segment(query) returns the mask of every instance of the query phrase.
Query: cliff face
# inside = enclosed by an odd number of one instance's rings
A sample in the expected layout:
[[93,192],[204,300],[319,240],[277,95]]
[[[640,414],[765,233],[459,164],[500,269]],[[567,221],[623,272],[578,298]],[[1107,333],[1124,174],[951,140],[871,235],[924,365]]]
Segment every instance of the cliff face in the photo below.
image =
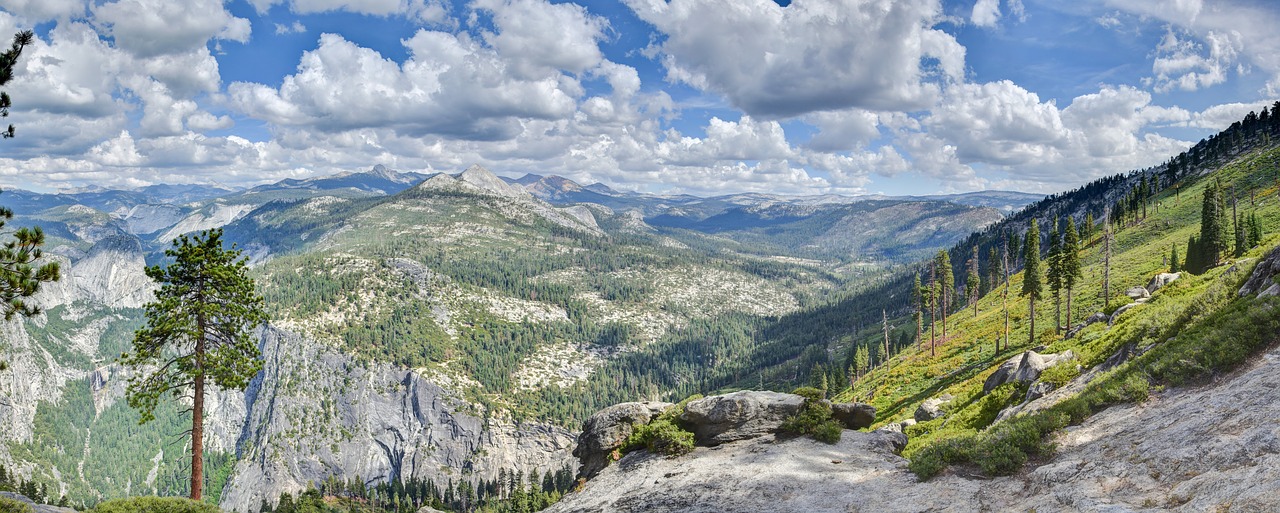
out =
[[374,483],[391,478],[415,478],[436,480],[493,479],[500,469],[547,471],[576,463],[571,456],[573,434],[560,428],[487,417],[482,408],[464,401],[415,371],[361,362],[288,331],[270,326],[261,333],[265,369],[245,393],[248,414],[237,446],[240,460],[222,498],[222,507],[237,511],[256,510],[264,498],[273,504],[281,492],[294,492],[332,476]]
[[687,455],[671,459],[638,452],[629,454],[547,511],[557,512],[672,512],[767,511],[781,512],[1058,511],[1113,512],[1148,511],[1280,511],[1280,409],[1280,349],[1274,349],[1228,379],[1200,388],[1166,390],[1142,404],[1113,407],[1058,436],[1059,453],[1015,476],[984,479],[969,477],[962,468],[922,483],[906,469],[906,460],[892,453],[883,439],[888,433],[845,431],[840,443],[828,445],[805,438],[782,440],[763,438],[698,449]]

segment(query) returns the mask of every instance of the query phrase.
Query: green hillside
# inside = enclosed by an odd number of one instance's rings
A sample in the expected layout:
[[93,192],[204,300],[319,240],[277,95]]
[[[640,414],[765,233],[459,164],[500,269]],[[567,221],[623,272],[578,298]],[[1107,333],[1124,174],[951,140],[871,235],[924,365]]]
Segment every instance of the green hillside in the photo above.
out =
[[[1015,471],[1029,457],[1052,449],[1042,435],[1081,420],[1110,404],[1144,399],[1151,389],[1197,384],[1228,370],[1275,340],[1280,330],[1280,301],[1273,297],[1261,300],[1236,294],[1259,260],[1280,242],[1280,193],[1276,188],[1280,148],[1261,144],[1224,160],[1226,164],[1202,174],[1189,173],[1153,195],[1146,207],[1146,216],[1132,215],[1116,222],[1110,262],[1110,298],[1103,298],[1104,246],[1101,226],[1082,245],[1083,278],[1075,291],[1070,318],[1076,323],[1096,312],[1108,314],[1133,301],[1124,294],[1127,288],[1146,286],[1157,273],[1168,272],[1172,247],[1185,259],[1189,237],[1199,234],[1204,191],[1211,183],[1236,192],[1240,217],[1256,214],[1264,235],[1261,243],[1198,275],[1183,271],[1181,278],[1156,292],[1148,302],[1125,311],[1110,328],[1105,321],[1090,325],[1070,339],[1055,332],[1055,308],[1052,296],[1037,303],[1035,338],[1031,340],[1027,298],[1019,296],[1023,272],[1011,276],[1008,290],[1009,346],[995,350],[1005,331],[1005,286],[996,286],[972,306],[956,309],[947,319],[947,337],[942,339],[940,321],[937,342],[930,351],[929,314],[925,313],[923,342],[898,348],[900,352],[835,397],[839,400],[865,400],[878,407],[878,426],[910,418],[923,400],[944,394],[952,395],[945,417],[906,428],[911,441],[903,455],[913,460],[913,470],[927,478],[949,463],[973,462],[990,474]],[[1033,347],[1040,353],[1074,352],[1076,358],[1046,370],[1041,380],[1061,387],[1098,366],[1123,348],[1142,354],[1111,370],[1095,375],[1073,398],[1040,412],[992,425],[1001,409],[1022,403],[1027,385],[1005,385],[984,396],[983,383],[1001,363]],[[878,325],[855,334],[848,348],[882,346],[884,334]],[[892,318],[895,334],[916,338],[913,316]],[[1074,212],[1064,206],[1079,199],[1064,195],[1042,211]],[[990,231],[997,234],[1028,221],[1016,217]],[[1121,197],[1133,179],[1121,182]],[[966,254],[963,242],[953,253]],[[963,265],[957,265],[960,280],[964,278]],[[1042,219],[1042,233],[1050,230]],[[966,242],[982,244],[981,237]]]

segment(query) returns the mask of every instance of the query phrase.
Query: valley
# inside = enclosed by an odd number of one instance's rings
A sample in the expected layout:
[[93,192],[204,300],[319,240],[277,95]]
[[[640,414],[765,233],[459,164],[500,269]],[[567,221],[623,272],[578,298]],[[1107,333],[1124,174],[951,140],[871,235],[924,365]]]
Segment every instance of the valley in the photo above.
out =
[[[64,262],[64,280],[46,286],[38,297],[46,313],[6,324],[5,350],[12,368],[0,378],[11,399],[0,411],[5,427],[0,462],[79,505],[137,493],[185,494],[182,425],[178,404],[143,427],[122,399],[129,371],[115,362],[141,324],[141,308],[155,287],[142,271],[178,233],[219,226],[246,254],[273,321],[257,333],[265,368],[245,393],[218,393],[211,397],[206,428],[207,492],[227,509],[243,511],[328,480],[386,483],[410,479],[452,490],[461,482],[478,483],[511,473],[573,472],[573,431],[581,420],[602,406],[639,397],[674,398],[746,382],[785,386],[803,375],[795,351],[765,355],[767,327],[781,317],[826,307],[892,273],[909,259],[955,241],[1002,216],[997,210],[928,199],[665,198],[605,190],[600,203],[555,201],[544,180],[523,186],[474,167],[454,176],[398,173],[379,166],[368,172],[231,191],[184,188],[40,195],[15,191],[17,222],[41,226],[50,236],[49,253]],[[680,226],[662,226],[692,208],[705,218]],[[894,218],[892,227],[917,234],[896,239],[873,220]],[[582,189],[559,178],[564,189]]]

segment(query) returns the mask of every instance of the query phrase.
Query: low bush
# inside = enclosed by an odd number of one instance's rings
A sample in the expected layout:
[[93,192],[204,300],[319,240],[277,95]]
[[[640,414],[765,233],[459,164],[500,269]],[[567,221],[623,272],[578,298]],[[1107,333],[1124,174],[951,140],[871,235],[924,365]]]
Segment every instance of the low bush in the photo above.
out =
[[683,428],[680,424],[678,418],[689,402],[704,397],[699,394],[695,394],[668,408],[647,424],[636,426],[621,448],[622,452],[630,452],[641,449],[645,449],[652,453],[670,456],[676,456],[689,453],[694,449],[695,439],[693,433]]
[[89,512],[94,513],[221,513],[220,509],[212,505],[178,497],[166,497],[144,496],[109,500],[98,505]]
[[808,387],[801,387],[792,392],[805,398],[804,403],[797,414],[782,423],[781,430],[797,434],[808,434],[820,441],[831,444],[836,443],[840,440],[843,428],[837,421],[833,420],[830,403],[825,401],[825,392],[819,389]]
[[637,426],[623,445],[623,452],[629,452],[643,448],[652,453],[673,456],[686,454],[694,450],[694,435],[676,424],[673,419],[660,417],[647,424]]
[[32,508],[27,504],[17,500],[1,497],[0,498],[0,513],[32,513]]

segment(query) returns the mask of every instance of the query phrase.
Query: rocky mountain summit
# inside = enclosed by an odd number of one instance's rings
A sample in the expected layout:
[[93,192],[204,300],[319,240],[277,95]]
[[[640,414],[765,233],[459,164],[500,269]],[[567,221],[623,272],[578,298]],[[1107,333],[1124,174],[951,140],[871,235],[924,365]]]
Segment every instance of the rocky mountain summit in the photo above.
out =
[[1272,349],[1229,378],[1198,388],[1165,390],[1143,404],[1112,407],[1057,436],[1058,453],[1046,461],[1036,462],[1024,472],[1009,477],[981,478],[963,467],[923,482],[907,469],[907,461],[895,453],[905,442],[905,435],[891,430],[845,431],[839,443],[827,444],[804,437],[768,435],[696,449],[683,456],[669,457],[638,451],[627,454],[547,511],[559,512],[683,512],[762,511],[786,512],[1059,511],[1110,512],[1165,511],[1280,511],[1280,403],[1280,349]]

